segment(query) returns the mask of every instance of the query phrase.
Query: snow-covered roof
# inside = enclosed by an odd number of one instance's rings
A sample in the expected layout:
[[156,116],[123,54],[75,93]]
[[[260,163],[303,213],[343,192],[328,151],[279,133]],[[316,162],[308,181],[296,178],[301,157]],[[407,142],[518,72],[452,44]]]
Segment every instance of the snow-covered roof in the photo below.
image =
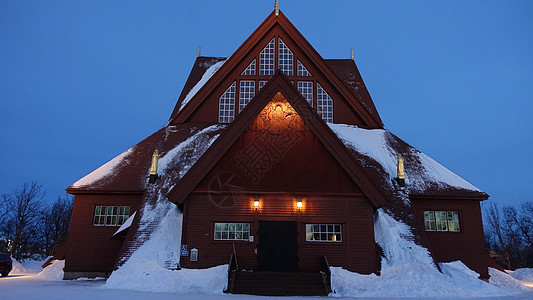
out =
[[368,167],[379,173],[382,178],[381,182],[384,183],[384,188],[390,189],[394,189],[393,180],[397,175],[397,155],[401,154],[404,159],[406,190],[411,194],[440,194],[452,191],[466,191],[478,194],[484,194],[481,190],[437,162],[425,154],[407,144],[387,130],[379,129],[363,129],[352,125],[327,123],[329,126],[347,147],[357,154],[356,157],[365,167]]
[[179,111],[180,110],[181,110],[203,86],[225,62],[227,60],[223,60],[218,62],[217,62],[209,67],[205,72],[202,77],[188,93],[181,103]]

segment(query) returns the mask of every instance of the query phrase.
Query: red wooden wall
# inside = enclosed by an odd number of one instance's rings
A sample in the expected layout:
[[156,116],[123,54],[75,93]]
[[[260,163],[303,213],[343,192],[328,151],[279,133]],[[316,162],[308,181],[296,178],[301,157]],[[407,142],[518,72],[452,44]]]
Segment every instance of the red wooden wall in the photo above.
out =
[[481,211],[479,201],[475,200],[462,200],[455,199],[435,200],[427,199],[414,199],[413,204],[423,230],[424,219],[423,215],[424,211],[459,211],[461,229],[460,232],[449,232],[425,231],[431,245],[433,253],[439,262],[447,262],[460,260],[470,268],[479,273],[481,278],[488,278],[487,261],[487,252],[485,247],[484,232],[483,232]]
[[123,243],[123,239],[113,239],[113,234],[117,231],[120,226],[93,226],[93,219],[95,207],[100,205],[111,206],[130,206],[130,215],[138,209],[141,198],[141,195],[79,194],[75,195],[72,218],[70,226],[68,245],[69,244],[64,272],[82,272],[91,277],[91,272],[100,273],[104,273],[96,276],[102,276],[112,271],[116,262],[117,257]]

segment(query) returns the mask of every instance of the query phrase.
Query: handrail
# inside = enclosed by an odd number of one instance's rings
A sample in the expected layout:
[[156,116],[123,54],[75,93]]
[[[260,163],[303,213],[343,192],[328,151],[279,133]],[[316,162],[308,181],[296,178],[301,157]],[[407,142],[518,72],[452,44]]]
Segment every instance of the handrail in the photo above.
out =
[[238,269],[237,268],[235,256],[234,254],[231,254],[229,262],[228,271],[228,280],[227,289],[223,292],[228,293],[232,293],[234,288],[235,274]]
[[320,271],[322,275],[323,283],[327,293],[328,294],[332,292],[331,285],[331,272],[329,264],[327,259],[326,256],[322,256],[321,259],[321,267]]

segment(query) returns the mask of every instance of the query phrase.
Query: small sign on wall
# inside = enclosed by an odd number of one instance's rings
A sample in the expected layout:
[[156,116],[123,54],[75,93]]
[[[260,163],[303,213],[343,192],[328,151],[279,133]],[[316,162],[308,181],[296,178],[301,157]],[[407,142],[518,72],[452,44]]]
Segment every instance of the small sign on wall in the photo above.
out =
[[188,256],[189,254],[188,255],[187,245],[181,245],[180,250],[180,256]]

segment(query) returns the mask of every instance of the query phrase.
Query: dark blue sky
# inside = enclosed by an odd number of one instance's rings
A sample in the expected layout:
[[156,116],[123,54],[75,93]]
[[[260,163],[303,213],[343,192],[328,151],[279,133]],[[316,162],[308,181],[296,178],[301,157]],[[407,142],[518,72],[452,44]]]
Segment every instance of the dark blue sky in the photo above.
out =
[[[27,181],[35,180],[43,184],[51,200],[63,194],[66,187],[160,128],[166,123],[193,64],[199,45],[204,56],[230,56],[273,9],[274,1],[146,1],[0,1],[0,193],[9,193]],[[354,48],[356,62],[387,128],[397,135],[491,195],[491,200],[501,205],[532,201],[533,163],[533,1],[421,1],[411,2],[307,1],[281,0],[280,8],[324,58],[349,58],[349,49]]]

